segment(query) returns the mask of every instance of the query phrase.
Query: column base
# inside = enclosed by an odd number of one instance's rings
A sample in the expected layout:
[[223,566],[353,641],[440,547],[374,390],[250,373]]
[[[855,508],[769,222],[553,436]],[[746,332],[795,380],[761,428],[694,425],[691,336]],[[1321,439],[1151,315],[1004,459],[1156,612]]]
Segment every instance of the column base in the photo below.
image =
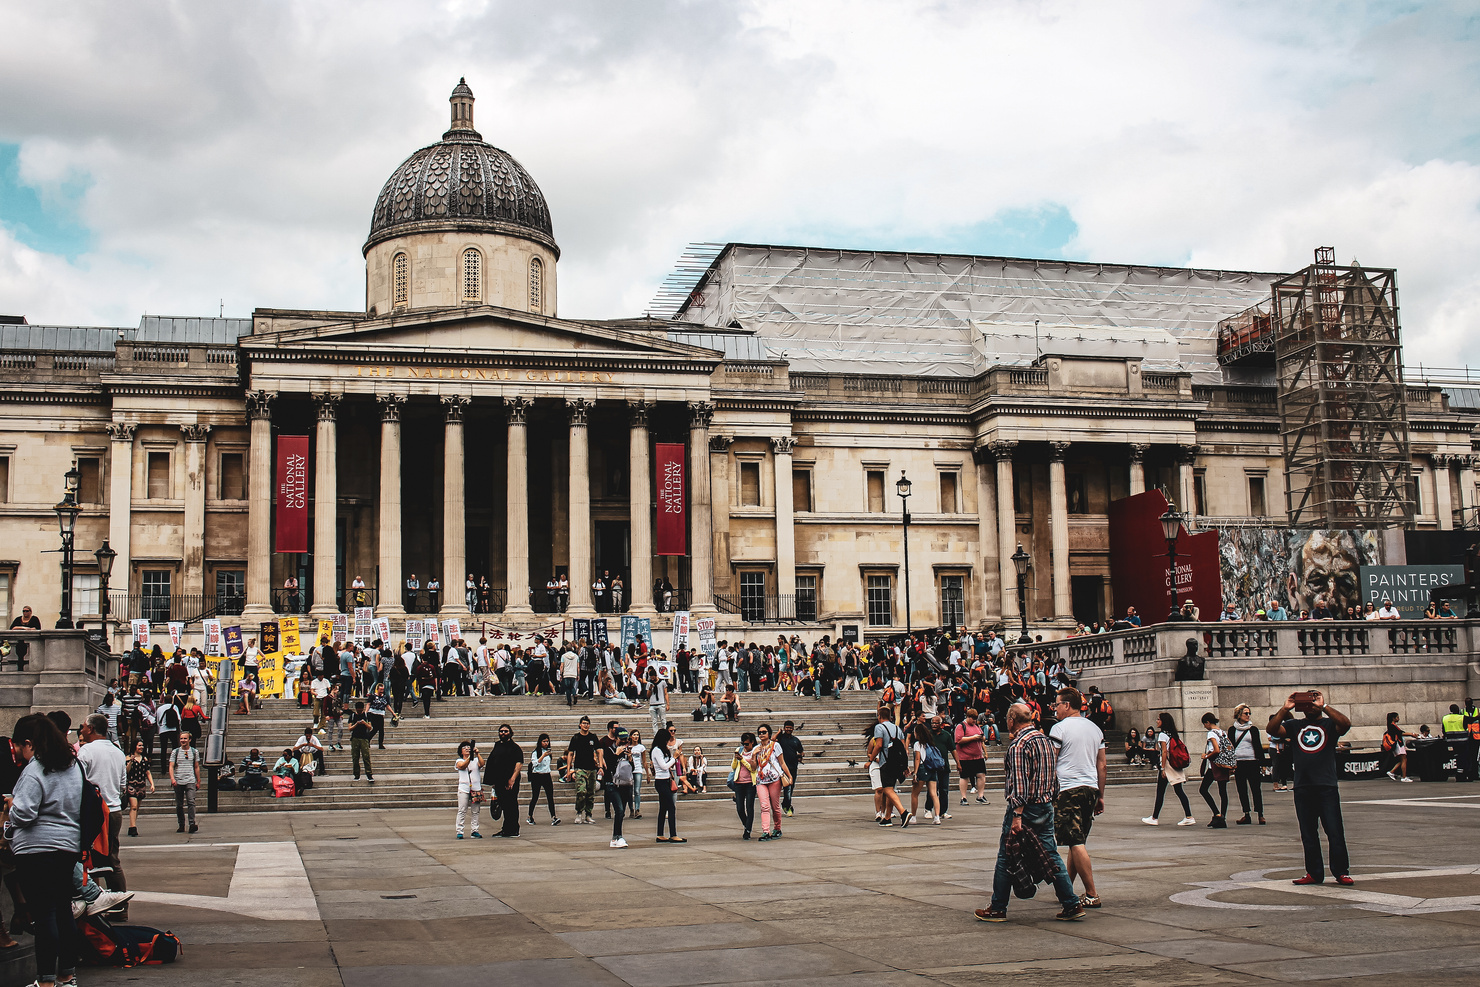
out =
[[[655,605],[647,604],[649,605],[634,605],[628,608],[626,615],[650,619],[654,619],[659,615]],[[620,618],[624,614],[610,614],[606,616]]]
[[277,614],[268,605],[257,605],[247,604],[238,618],[243,626],[265,622],[276,618]]
[[598,613],[593,606],[579,606],[573,605],[568,607],[562,616],[567,620],[579,617],[585,619],[599,617],[609,617],[613,615]]
[[507,605],[505,609],[498,614],[492,614],[488,616],[531,616],[535,613],[530,605]]

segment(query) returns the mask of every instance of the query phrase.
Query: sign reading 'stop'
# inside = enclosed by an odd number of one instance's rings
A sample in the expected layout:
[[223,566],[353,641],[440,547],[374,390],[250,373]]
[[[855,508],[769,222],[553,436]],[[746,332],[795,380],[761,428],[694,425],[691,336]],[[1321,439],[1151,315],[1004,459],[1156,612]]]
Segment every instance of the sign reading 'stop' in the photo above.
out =
[[478,368],[357,365],[347,368],[347,375],[353,377],[435,380],[578,384],[616,384],[616,374],[607,371],[560,368],[550,369]]

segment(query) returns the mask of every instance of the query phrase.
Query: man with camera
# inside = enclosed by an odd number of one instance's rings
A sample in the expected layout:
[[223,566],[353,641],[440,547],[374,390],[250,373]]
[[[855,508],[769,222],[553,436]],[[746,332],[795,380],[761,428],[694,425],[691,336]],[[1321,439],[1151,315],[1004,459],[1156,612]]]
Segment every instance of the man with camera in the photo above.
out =
[[[1293,693],[1267,723],[1267,735],[1285,739],[1293,757],[1294,775],[1293,799],[1304,850],[1306,875],[1291,882],[1296,885],[1318,885],[1324,882],[1325,873],[1318,829],[1324,829],[1329,847],[1331,870],[1337,884],[1347,886],[1355,883],[1349,874],[1350,864],[1344,833],[1338,787],[1339,769],[1336,756],[1338,739],[1350,730],[1351,722],[1345,715],[1327,705],[1320,691]],[[1294,718],[1296,711],[1303,719]]]

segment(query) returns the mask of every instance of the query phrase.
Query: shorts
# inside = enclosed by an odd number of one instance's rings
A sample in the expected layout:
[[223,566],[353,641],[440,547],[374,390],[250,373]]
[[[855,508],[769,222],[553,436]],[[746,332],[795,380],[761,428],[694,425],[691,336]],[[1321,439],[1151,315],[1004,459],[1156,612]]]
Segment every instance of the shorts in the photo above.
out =
[[1095,808],[1099,798],[1098,790],[1091,787],[1075,787],[1060,792],[1055,803],[1055,834],[1057,844],[1063,846],[1085,845],[1091,830]]
[[880,766],[876,763],[870,762],[868,769],[871,789],[876,790],[884,787],[882,783]]
[[976,777],[986,773],[986,761],[983,757],[982,759],[961,760],[961,777],[974,781]]

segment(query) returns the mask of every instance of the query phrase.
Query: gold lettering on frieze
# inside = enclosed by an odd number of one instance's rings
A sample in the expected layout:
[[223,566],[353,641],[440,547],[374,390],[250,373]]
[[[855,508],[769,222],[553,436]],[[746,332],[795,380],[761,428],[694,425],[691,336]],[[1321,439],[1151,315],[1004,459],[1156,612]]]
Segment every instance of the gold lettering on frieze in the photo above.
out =
[[401,378],[427,380],[500,381],[517,381],[571,384],[615,384],[615,374],[607,371],[555,369],[532,369],[522,370],[490,368],[420,367],[407,367],[356,365],[353,376],[376,378]]

